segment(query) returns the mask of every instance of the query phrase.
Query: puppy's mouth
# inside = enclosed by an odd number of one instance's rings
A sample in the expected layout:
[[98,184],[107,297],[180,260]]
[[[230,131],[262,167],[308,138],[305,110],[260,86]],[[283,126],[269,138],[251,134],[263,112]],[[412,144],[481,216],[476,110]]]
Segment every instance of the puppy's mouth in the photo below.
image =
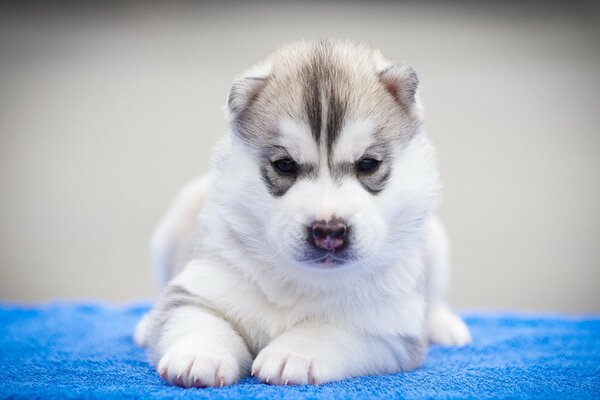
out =
[[322,256],[314,259],[303,261],[306,263],[318,268],[334,268],[345,264],[350,260],[344,259],[346,258],[339,257],[334,254],[329,252]]

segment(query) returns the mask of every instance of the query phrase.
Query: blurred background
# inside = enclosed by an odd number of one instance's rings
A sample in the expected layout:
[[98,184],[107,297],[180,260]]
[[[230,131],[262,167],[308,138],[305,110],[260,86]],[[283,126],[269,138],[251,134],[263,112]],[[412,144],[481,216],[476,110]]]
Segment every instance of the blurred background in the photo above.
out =
[[157,292],[149,268],[148,243],[151,232],[177,190],[189,179],[207,170],[212,146],[227,128],[222,114],[231,79],[282,43],[303,38],[337,38],[358,40],[380,48],[388,58],[412,65],[420,75],[428,129],[438,148],[445,191],[441,211],[453,243],[452,304],[463,309],[509,309],[600,313],[600,8],[593,2],[485,2],[481,3],[365,2],[222,2],[213,3],[74,2],[68,7],[49,3],[34,5],[21,2],[0,5],[0,301],[39,302],[57,299],[97,299],[120,302],[152,298]]

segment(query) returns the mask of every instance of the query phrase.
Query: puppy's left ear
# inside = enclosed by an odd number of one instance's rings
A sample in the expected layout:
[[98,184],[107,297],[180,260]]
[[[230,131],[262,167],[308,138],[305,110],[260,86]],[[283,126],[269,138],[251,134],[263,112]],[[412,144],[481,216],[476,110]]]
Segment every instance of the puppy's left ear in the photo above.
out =
[[419,80],[416,73],[412,67],[402,64],[394,64],[382,70],[379,74],[380,79],[386,89],[398,104],[412,114],[419,114],[419,109],[417,93],[419,84]]

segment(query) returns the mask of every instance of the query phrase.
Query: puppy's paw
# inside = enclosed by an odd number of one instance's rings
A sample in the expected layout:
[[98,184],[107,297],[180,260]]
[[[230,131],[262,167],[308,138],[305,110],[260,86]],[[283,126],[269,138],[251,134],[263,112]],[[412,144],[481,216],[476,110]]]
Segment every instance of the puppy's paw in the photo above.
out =
[[205,349],[195,349],[184,346],[173,346],[163,355],[158,364],[157,371],[168,382],[175,385],[185,387],[217,387],[234,384],[239,380],[241,371],[239,363],[232,354],[226,352],[222,353],[218,353]]
[[472,339],[468,328],[462,319],[448,308],[444,306],[437,306],[430,309],[429,320],[429,339],[430,343],[446,346],[463,346],[471,343]]
[[150,323],[150,314],[144,314],[138,323],[135,328],[133,336],[134,342],[137,346],[142,347],[146,346],[146,339],[148,327]]
[[275,385],[296,385],[319,384],[337,379],[333,366],[326,362],[323,354],[319,355],[309,349],[303,352],[300,348],[275,344],[271,344],[261,351],[254,362],[252,368],[252,375],[257,377],[262,382]]

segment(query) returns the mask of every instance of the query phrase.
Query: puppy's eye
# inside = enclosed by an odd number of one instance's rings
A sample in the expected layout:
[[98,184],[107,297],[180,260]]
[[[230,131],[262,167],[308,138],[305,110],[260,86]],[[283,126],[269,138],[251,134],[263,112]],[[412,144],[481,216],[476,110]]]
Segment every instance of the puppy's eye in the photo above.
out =
[[298,166],[296,162],[288,158],[284,158],[284,159],[277,160],[272,163],[275,169],[280,173],[284,175],[291,175],[296,174],[298,170]]
[[370,158],[363,158],[356,163],[356,168],[359,173],[370,173],[375,171],[378,167],[380,163],[378,160]]

